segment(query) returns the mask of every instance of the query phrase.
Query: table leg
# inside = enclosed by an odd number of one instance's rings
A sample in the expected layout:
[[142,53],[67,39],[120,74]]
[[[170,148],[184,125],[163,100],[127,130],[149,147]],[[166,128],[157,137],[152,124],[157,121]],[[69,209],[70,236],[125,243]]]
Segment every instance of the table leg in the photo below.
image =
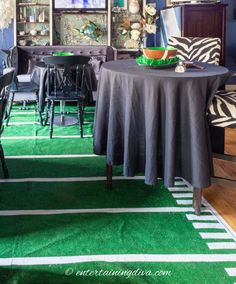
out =
[[193,191],[193,207],[195,210],[195,214],[199,216],[201,214],[201,210],[202,194],[202,188],[200,189],[194,188]]
[[107,181],[106,179],[107,185],[108,190],[112,190],[112,166],[108,164],[106,164],[106,175]]

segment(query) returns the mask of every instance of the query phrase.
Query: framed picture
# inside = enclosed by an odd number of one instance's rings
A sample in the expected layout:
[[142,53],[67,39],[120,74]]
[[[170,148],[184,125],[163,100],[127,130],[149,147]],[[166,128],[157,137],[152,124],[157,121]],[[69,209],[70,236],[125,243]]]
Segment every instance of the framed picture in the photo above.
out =
[[107,1],[109,0],[54,0],[54,9],[67,10],[107,10]]
[[127,0],[114,0],[113,3],[113,7],[119,7],[123,9],[127,9]]

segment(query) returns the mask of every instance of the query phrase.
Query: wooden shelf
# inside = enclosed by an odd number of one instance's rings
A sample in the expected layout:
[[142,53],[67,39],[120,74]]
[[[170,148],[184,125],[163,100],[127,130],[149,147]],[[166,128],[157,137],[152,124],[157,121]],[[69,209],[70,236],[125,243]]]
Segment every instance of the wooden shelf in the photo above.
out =
[[34,3],[20,3],[15,6],[20,7],[30,7],[34,6],[35,8],[35,6],[44,7],[49,7],[49,4],[42,4],[38,3],[40,4]]
[[28,34],[24,34],[26,35],[17,35],[18,38],[33,37],[49,37],[50,35],[49,34],[45,35],[38,34],[34,35]]
[[17,24],[49,24],[49,21],[39,22],[28,22],[30,21],[25,22],[17,21]]

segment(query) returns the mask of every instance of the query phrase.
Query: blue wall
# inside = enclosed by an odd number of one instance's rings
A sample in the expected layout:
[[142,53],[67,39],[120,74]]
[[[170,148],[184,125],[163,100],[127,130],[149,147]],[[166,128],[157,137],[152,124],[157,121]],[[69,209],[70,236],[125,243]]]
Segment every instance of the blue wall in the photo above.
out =
[[[14,45],[14,39],[13,22],[8,29],[4,29],[2,32],[0,29],[0,49],[8,49]],[[0,60],[0,75],[2,72],[2,63]]]

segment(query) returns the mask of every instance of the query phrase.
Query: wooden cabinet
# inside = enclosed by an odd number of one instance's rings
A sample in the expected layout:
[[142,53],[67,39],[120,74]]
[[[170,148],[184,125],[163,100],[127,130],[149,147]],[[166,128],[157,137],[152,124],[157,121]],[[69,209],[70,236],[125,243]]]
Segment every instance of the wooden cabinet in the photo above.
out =
[[225,47],[226,35],[225,31],[226,23],[226,12],[227,4],[219,4],[189,4],[173,7],[168,7],[161,11],[161,20],[162,38],[166,39],[170,36],[200,37],[217,37],[221,39],[222,48],[221,51],[221,58],[220,62],[223,66],[225,63]]

